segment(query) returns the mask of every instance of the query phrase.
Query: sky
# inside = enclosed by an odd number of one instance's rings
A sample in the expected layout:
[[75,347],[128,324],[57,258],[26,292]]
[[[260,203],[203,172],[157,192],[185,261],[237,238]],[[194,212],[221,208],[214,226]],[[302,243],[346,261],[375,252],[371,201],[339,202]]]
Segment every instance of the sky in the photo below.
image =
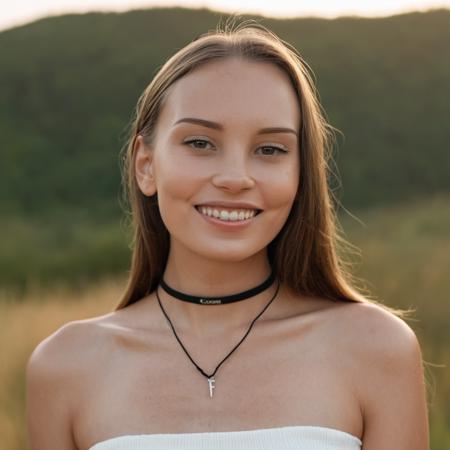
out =
[[0,30],[24,24],[42,17],[73,12],[104,11],[119,11],[156,6],[169,6],[204,7],[228,12],[241,13],[256,13],[274,17],[315,16],[332,18],[344,15],[353,15],[373,17],[390,15],[410,11],[422,11],[434,8],[450,8],[450,0],[275,0],[167,0],[26,0],[0,0]]

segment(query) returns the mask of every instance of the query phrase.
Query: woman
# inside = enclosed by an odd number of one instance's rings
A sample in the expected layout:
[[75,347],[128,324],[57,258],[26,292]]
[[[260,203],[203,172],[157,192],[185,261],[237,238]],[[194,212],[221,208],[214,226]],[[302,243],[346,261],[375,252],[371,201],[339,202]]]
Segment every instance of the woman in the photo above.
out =
[[104,316],[71,322],[38,345],[27,364],[28,425],[31,450],[207,449],[304,449],[424,450],[428,448],[428,427],[420,348],[414,333],[397,312],[371,301],[358,292],[338,255],[339,236],[327,181],[327,162],[332,128],[326,123],[305,63],[294,50],[262,26],[243,24],[234,29],[205,34],[170,57],[141,96],[125,157],[125,173],[135,227],[133,261],[127,289],[116,310]]

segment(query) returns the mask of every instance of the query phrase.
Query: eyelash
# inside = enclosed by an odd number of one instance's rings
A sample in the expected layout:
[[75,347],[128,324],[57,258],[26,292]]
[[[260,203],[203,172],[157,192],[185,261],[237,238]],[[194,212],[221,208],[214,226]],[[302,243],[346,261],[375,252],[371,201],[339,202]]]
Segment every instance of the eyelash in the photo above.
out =
[[[281,147],[270,145],[264,145],[258,148],[269,148],[277,150],[279,153],[284,154],[288,153],[288,150],[285,149]],[[189,145],[195,142],[199,142],[206,143],[212,145],[214,145],[212,143],[207,140],[203,139],[189,139],[191,140],[184,141],[183,144]],[[268,155],[266,154],[263,156],[273,156],[273,154]],[[207,150],[204,148],[200,148],[200,150]]]

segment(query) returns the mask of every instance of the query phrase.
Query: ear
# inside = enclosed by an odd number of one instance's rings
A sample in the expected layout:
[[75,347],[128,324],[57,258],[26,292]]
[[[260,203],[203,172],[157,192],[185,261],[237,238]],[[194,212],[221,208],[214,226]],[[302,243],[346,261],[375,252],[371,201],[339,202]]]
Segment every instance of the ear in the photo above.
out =
[[156,192],[156,185],[153,170],[154,172],[153,157],[153,149],[145,144],[143,136],[139,135],[135,138],[134,151],[135,156],[134,160],[136,180],[142,193],[147,196],[153,196]]

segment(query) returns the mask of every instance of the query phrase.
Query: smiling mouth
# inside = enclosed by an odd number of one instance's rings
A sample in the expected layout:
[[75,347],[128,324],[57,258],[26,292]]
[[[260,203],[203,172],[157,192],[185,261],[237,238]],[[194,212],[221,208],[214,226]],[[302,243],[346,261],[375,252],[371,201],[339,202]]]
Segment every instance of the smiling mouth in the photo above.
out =
[[245,221],[251,219],[262,212],[262,210],[256,209],[250,209],[238,208],[234,209],[230,208],[217,207],[217,208],[209,206],[195,206],[198,212],[203,215],[227,222],[234,222]]

